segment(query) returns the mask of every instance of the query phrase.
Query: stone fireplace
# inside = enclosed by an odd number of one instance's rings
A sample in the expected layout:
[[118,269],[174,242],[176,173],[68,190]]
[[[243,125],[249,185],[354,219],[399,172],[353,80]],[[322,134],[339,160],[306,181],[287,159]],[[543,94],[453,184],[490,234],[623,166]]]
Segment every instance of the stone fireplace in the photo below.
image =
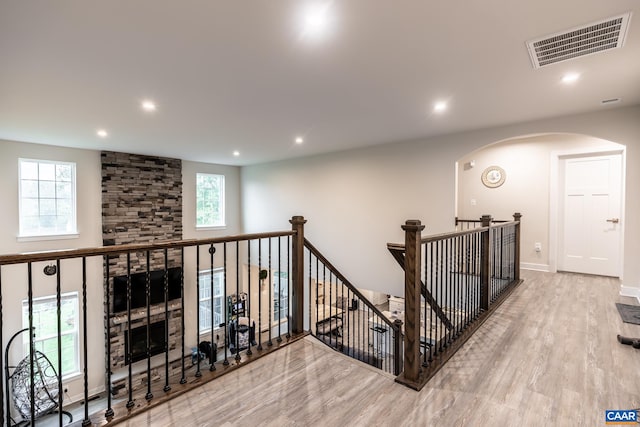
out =
[[[103,244],[107,246],[182,239],[182,160],[103,151],[101,155],[102,167],[102,216]],[[110,306],[107,313],[105,306],[105,327],[111,346],[108,364],[112,373],[112,386],[115,394],[127,388],[127,378],[121,374],[127,364],[125,338],[128,328],[146,333],[147,318],[146,305],[136,304],[129,319],[121,303],[114,296],[114,283],[128,275],[127,255],[109,256],[109,280],[105,290],[109,295]],[[165,257],[165,251],[130,253],[129,268],[132,275],[146,272],[148,267],[152,275],[162,275],[165,268],[180,267],[180,250],[168,250]],[[180,334],[182,310],[180,298],[169,298],[167,321],[169,337],[168,343],[171,364],[182,353],[175,350],[181,348]],[[165,323],[165,307],[163,295],[162,302],[154,301],[149,314],[151,324]],[[133,380],[134,390],[140,384],[146,383],[146,370],[142,369]],[[164,356],[157,355],[154,359],[164,365]],[[133,364],[137,365],[134,357]],[[132,279],[131,286],[135,285]]]

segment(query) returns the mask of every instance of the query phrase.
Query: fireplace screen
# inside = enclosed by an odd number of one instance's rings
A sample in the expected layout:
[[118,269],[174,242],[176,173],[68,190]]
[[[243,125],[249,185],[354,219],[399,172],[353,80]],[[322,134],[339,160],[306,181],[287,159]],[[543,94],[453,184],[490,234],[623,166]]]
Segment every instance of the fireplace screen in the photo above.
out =
[[127,364],[145,359],[147,351],[147,343],[149,338],[150,344],[150,356],[152,356],[163,353],[165,349],[165,320],[150,324],[149,331],[149,337],[147,337],[147,325],[131,329],[131,338],[132,346],[129,342],[129,336],[125,330],[125,364]]

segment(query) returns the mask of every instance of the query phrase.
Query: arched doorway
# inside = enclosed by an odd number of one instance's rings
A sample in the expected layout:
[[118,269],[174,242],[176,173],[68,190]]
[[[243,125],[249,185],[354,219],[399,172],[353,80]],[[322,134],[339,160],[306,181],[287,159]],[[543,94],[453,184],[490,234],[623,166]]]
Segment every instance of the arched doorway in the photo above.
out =
[[[567,244],[566,224],[576,219],[565,218],[565,214],[573,208],[566,209],[565,170],[566,159],[586,158],[608,154],[619,154],[621,161],[621,187],[624,180],[624,162],[625,146],[601,139],[583,135],[554,133],[513,137],[484,147],[460,158],[457,163],[457,177],[456,216],[465,219],[476,219],[485,214],[490,214],[496,219],[511,219],[511,215],[517,211],[523,213],[523,230],[521,244],[521,267],[530,269],[555,272],[557,268],[593,274],[595,270],[567,268],[567,264],[558,261],[567,254],[567,249],[576,247],[575,243]],[[620,189],[619,214],[610,218],[618,218],[618,223],[612,224],[619,229],[619,240],[616,244],[616,269],[606,275],[620,276],[622,271],[622,239],[624,192]],[[502,171],[501,179],[490,182],[492,168]]]

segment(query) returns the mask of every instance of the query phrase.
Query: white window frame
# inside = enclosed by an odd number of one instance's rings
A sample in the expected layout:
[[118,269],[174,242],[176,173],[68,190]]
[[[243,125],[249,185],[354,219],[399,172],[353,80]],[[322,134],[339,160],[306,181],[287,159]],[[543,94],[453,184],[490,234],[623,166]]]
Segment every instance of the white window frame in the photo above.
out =
[[[55,161],[34,159],[19,158],[18,171],[19,216],[19,239],[31,240],[48,239],[55,238],[60,235],[62,238],[77,237],[77,205],[76,182],[76,163],[72,162]],[[59,165],[71,166],[71,212],[69,217],[70,223],[65,230],[47,230],[43,228],[40,222],[43,215],[38,214],[38,219],[39,225],[37,230],[30,229],[26,230],[26,215],[23,208],[23,204],[26,200],[34,198],[23,196],[23,181],[33,181],[35,180],[22,177],[22,173],[23,163],[37,163],[39,171],[41,164],[51,164],[55,167]],[[37,202],[40,209],[43,198],[39,194],[41,182],[51,182],[48,180],[41,180],[38,172],[38,179],[36,180],[38,188],[38,195]],[[58,217],[57,211],[59,201],[64,199],[59,197],[54,197],[56,208],[56,214],[51,216]],[[57,184],[64,181],[58,181],[54,178],[53,183],[57,193]]]
[[[74,303],[73,308],[73,322],[74,328],[60,333],[61,337],[69,335],[73,336],[74,346],[74,369],[68,372],[58,373],[64,381],[65,380],[80,375],[81,371],[80,360],[80,333],[79,322],[80,318],[79,307],[78,292],[61,293],[61,307],[65,300],[70,300]],[[56,354],[53,358],[43,350],[38,344],[58,337],[57,333],[42,336],[38,334],[38,323],[35,318],[33,322],[35,327],[34,338],[34,346],[36,350],[44,353],[54,366],[57,373],[59,365],[54,361],[57,357],[57,341],[56,344]],[[56,294],[42,297],[33,298],[33,312],[37,312],[37,305],[42,304],[50,304],[54,306],[53,313],[53,318],[57,322]],[[28,309],[28,300],[22,300],[22,312],[23,328],[29,328]],[[25,357],[29,354],[29,336],[26,331],[23,337],[23,353]],[[64,322],[65,318],[60,320]]]
[[[211,275],[214,274],[214,294],[212,297],[219,300],[220,312],[220,318],[218,322],[214,322],[214,330],[220,329],[219,325],[224,322],[224,312],[225,308],[224,301],[224,294],[223,290],[224,284],[224,268],[217,268],[212,270],[201,270],[199,276],[198,287],[202,286],[209,290],[210,288]],[[203,334],[211,332],[210,321],[204,328],[202,324],[204,315],[201,311],[199,314],[200,321],[199,328],[199,334]],[[203,292],[202,288],[200,288],[199,296],[198,309],[199,311],[202,303],[206,303],[209,308],[211,305],[211,296],[203,297]],[[219,289],[216,289],[215,282],[215,276],[218,276]],[[216,305],[214,300],[214,311],[211,316],[215,316],[215,311]]]
[[[195,217],[196,229],[217,229],[226,227],[226,197],[225,190],[226,184],[225,175],[221,174],[203,173],[196,173],[196,208]],[[198,184],[199,178],[202,176],[215,177],[220,180],[219,193],[219,216],[220,220],[218,222],[202,224],[198,224],[199,210],[198,205],[202,198],[201,194],[201,190]]]
[[[272,276],[273,277],[272,292],[272,306],[273,324],[283,323],[288,320],[289,312],[289,280],[287,271],[275,271]],[[284,299],[282,295],[279,295],[278,288],[278,281],[280,281],[280,290],[286,290]],[[287,306],[281,307],[280,305],[283,300],[286,301]],[[276,302],[278,301],[278,307],[276,307]],[[284,278],[280,276],[284,274]],[[282,315],[284,309],[284,317]],[[277,294],[279,301],[276,298]]]

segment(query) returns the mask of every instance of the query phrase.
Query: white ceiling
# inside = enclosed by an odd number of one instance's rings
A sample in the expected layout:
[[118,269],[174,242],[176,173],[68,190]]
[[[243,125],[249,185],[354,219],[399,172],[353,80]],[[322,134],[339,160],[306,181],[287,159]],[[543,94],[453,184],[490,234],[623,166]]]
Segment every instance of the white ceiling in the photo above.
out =
[[[98,1],[74,0],[0,0],[0,139],[167,156],[214,163],[243,165],[430,136],[554,116],[640,104],[640,3],[636,0],[481,0],[440,2],[419,0],[333,0],[329,10],[334,19],[332,32],[320,41],[302,36],[297,14],[307,0],[120,0]],[[533,70],[524,42],[629,11],[633,12],[625,47]],[[581,79],[570,88],[559,83],[564,72],[580,72]],[[155,114],[142,113],[138,104],[147,97],[159,105]],[[449,109],[439,116],[431,112],[434,101],[448,99]],[[623,100],[614,106],[601,107],[600,100],[619,97]],[[109,138],[99,139],[95,133],[100,127],[109,130]],[[293,143],[297,135],[305,136],[303,145]]]

